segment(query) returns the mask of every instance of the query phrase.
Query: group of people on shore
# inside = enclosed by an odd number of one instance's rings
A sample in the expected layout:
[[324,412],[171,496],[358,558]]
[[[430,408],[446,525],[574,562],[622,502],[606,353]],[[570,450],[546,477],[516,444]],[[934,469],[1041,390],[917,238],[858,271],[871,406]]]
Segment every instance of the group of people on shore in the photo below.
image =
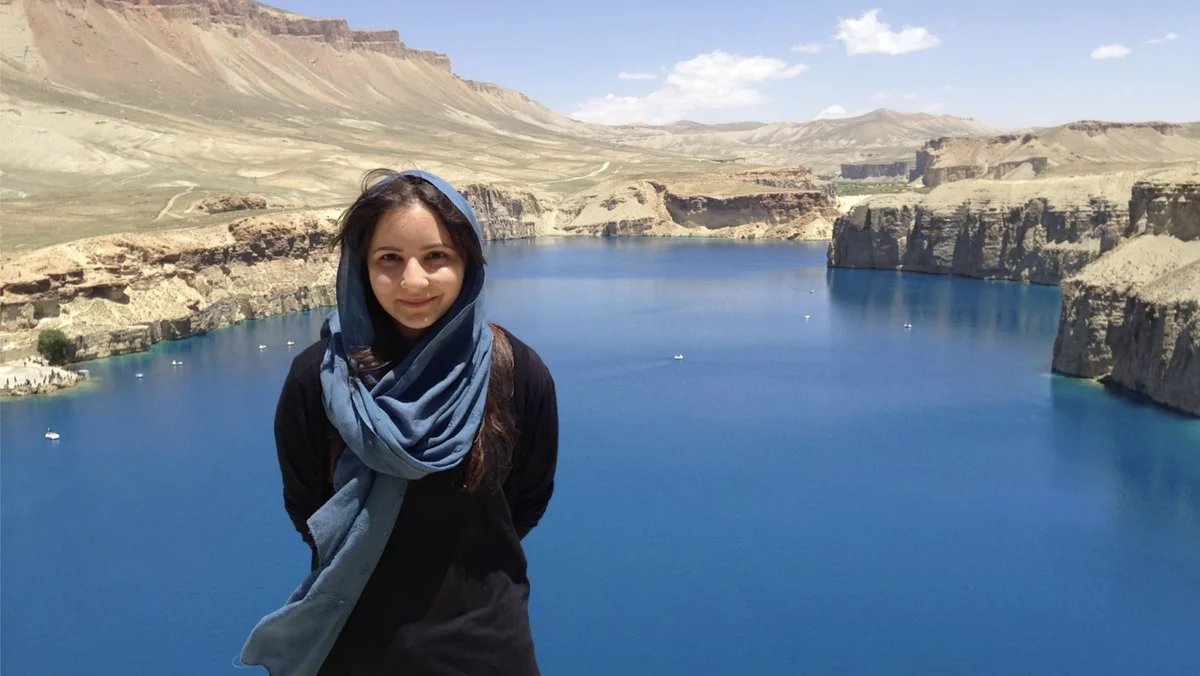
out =
[[29,357],[19,361],[0,365],[0,393],[6,396],[22,396],[47,393],[76,385],[83,378],[80,373],[50,365],[46,360],[36,357]]

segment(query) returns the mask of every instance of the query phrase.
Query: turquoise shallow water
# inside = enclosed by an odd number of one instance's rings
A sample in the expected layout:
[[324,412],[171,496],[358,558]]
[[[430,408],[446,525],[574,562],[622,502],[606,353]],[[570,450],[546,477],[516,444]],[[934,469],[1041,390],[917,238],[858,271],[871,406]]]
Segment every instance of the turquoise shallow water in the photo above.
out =
[[[558,381],[563,435],[558,491],[541,526],[528,539],[535,639],[546,674],[1045,673],[1186,674],[1200,659],[1200,423],[1048,373],[1059,303],[1057,289],[876,271],[825,270],[823,245],[575,239],[565,242],[492,244],[491,315],[540,351]],[[92,385],[66,395],[0,404],[1,671],[16,674],[239,674],[230,662],[258,617],[276,607],[305,575],[309,554],[283,513],[270,427],[275,398],[292,354],[315,337],[323,311],[252,322],[91,365]],[[63,433],[58,443],[41,439],[47,426]]]

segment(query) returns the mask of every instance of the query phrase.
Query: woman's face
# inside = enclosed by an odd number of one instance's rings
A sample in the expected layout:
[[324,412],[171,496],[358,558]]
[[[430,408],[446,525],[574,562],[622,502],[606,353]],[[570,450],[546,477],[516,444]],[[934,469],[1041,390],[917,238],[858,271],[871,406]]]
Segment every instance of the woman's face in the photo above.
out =
[[465,273],[465,261],[455,250],[448,232],[437,216],[424,206],[419,204],[408,208],[388,210],[379,220],[367,248],[367,267],[371,289],[383,309],[398,323],[402,336],[415,341],[452,306],[461,291]]

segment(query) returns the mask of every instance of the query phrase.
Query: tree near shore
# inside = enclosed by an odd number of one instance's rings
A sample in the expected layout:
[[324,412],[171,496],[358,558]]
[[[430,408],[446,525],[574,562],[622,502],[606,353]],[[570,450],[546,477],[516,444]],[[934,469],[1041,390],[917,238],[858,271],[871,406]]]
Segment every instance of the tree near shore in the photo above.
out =
[[66,364],[69,358],[70,342],[62,331],[56,329],[48,329],[40,332],[38,337],[37,348],[38,353],[42,356],[52,365],[59,366]]

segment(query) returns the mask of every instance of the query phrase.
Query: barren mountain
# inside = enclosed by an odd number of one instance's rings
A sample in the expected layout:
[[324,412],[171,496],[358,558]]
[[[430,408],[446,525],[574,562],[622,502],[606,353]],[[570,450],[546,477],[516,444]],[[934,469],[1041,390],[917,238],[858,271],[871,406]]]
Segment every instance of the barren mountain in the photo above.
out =
[[510,183],[553,193],[568,193],[617,175],[645,176],[685,166],[694,173],[705,169],[689,159],[644,149],[616,147],[611,129],[570,120],[511,90],[454,76],[447,56],[408,48],[394,31],[355,31],[338,19],[308,19],[242,0],[155,0],[154,4],[109,0],[8,0],[1,3],[0,114],[5,207],[5,252],[89,235],[216,223],[224,218],[188,208],[193,200],[218,198],[226,192],[253,193],[281,208],[343,204],[365,170],[377,166],[430,169],[452,180]]
[[926,186],[935,186],[945,182],[974,178],[1021,180],[1043,175],[1065,176],[1160,168],[1176,164],[1200,164],[1200,123],[1170,124],[1161,122],[1123,123],[1081,121],[1019,135],[1013,134],[982,138],[938,138],[927,143],[916,155],[914,177],[919,175]]
[[[316,208],[344,203],[365,170],[378,166],[430,169],[457,181],[485,182],[562,197],[604,184],[686,177],[695,186],[710,173],[720,185],[724,174],[774,163],[836,166],[838,158],[881,154],[900,143],[907,154],[929,137],[984,129],[971,121],[877,111],[861,118],[794,125],[749,123],[616,128],[571,120],[510,89],[457,77],[447,55],[409,48],[395,31],[354,31],[343,20],[306,18],[246,0],[0,0],[0,130],[3,140],[4,253],[111,232],[212,225],[228,219],[224,209],[209,209],[208,204],[265,204],[271,209]],[[748,166],[730,167],[724,160],[735,158]]]
[[[686,186],[693,197],[732,198],[745,192],[741,173],[786,164],[833,174],[842,162],[881,162],[888,172],[932,137],[993,134],[987,126],[970,119],[879,110],[853,118],[807,122],[603,126],[568,119],[513,90],[456,76],[446,55],[408,47],[395,30],[352,30],[344,20],[302,17],[246,0],[0,0],[0,172],[4,205],[4,255],[87,236],[222,224],[242,211],[282,211],[344,205],[364,171],[377,166],[429,169],[458,182],[487,184],[558,202],[575,196],[643,192],[648,182]],[[732,232],[759,232],[760,226],[776,226],[773,206],[748,210],[744,222],[716,219]],[[1165,149],[1195,130],[1164,140]],[[1120,151],[1120,162],[1137,154]]]
[[822,174],[836,174],[840,163],[881,163],[912,159],[914,151],[931,138],[955,136],[981,136],[995,134],[997,130],[972,119],[922,113],[909,114],[883,109],[879,109],[854,117],[797,123],[742,123],[711,125],[680,123],[662,126],[631,125],[617,128],[625,134],[622,142],[642,147],[700,156],[769,164],[803,164]]

